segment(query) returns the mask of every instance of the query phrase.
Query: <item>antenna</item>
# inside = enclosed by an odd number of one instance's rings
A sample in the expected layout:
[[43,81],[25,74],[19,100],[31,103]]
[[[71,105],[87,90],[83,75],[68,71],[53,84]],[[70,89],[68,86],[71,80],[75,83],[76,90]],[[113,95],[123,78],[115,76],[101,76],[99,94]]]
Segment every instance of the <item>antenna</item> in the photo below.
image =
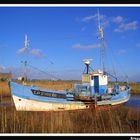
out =
[[27,35],[25,33],[25,37],[24,46],[27,50],[29,46],[29,41]]
[[99,34],[101,38],[101,58],[102,66],[102,70],[105,71],[104,60],[104,34],[103,27],[101,25],[101,20],[99,10],[98,8],[98,26]]
[[83,61],[86,66],[87,70],[86,69],[86,74],[90,73],[89,72],[89,66],[92,60],[93,59],[84,59]]
[[99,8],[98,10],[98,28],[100,31],[101,26],[99,13]]

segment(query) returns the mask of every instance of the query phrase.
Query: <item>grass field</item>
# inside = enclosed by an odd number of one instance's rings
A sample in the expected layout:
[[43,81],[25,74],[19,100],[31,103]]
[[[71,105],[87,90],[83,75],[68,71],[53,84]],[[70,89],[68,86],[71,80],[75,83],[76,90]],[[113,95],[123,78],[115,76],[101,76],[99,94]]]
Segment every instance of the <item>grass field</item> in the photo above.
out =
[[134,94],[132,95],[137,94],[135,95],[139,94],[140,96],[140,83],[130,83],[131,88],[132,88],[131,92]]
[[[13,102],[7,82],[0,82],[0,133],[47,133],[45,134],[52,133],[106,133],[140,133],[140,112],[133,108],[128,108],[124,106],[123,105],[113,109],[110,109],[106,111],[96,111],[91,109],[87,110],[70,111],[58,112],[36,112],[16,111]],[[63,90],[68,89],[72,89],[75,82],[75,81],[35,81],[29,84],[35,84],[41,87],[55,89]],[[136,85],[134,86],[138,86],[140,85]]]

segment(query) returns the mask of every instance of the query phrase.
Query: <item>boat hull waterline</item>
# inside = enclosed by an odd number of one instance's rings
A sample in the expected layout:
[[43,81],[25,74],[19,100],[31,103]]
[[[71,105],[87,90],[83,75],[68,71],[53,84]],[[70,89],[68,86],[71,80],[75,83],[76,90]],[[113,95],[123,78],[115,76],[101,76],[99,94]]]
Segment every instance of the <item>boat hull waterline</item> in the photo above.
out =
[[[95,108],[95,104],[94,102],[90,102],[76,101],[72,98],[55,98],[42,96],[38,95],[34,95],[32,92],[32,89],[36,89],[36,86],[35,88],[30,86],[21,85],[13,82],[10,82],[11,92],[15,106],[17,111],[59,111],[74,110],[78,110],[91,108]],[[96,103],[97,106],[103,106],[108,105],[113,106],[125,103],[126,102],[130,99],[130,94],[128,90],[124,91],[121,93],[112,97],[111,99],[98,101]],[[58,93],[65,94],[65,91],[57,91]],[[50,91],[48,90],[46,89],[46,91]],[[44,90],[43,88],[42,90]]]

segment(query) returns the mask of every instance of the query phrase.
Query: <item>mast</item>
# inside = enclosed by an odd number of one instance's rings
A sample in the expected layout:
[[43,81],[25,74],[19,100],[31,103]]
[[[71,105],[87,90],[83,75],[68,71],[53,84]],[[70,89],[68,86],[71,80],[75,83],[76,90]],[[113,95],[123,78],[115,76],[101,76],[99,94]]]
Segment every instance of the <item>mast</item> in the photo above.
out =
[[[26,83],[27,79],[27,73],[26,75],[27,71],[27,61],[26,60],[21,62],[24,63],[24,83]],[[24,47],[27,52],[29,45],[29,41],[27,35],[25,35],[24,46]]]
[[26,68],[27,64],[27,61],[24,61],[24,82],[28,81],[27,80],[27,77],[26,72],[27,72]]
[[98,29],[101,41],[101,62],[103,73],[105,71],[104,58],[104,33],[102,25],[101,27],[101,22],[99,10],[98,8]]
[[24,44],[25,49],[28,49],[29,45],[29,41],[27,35],[25,35],[25,39]]

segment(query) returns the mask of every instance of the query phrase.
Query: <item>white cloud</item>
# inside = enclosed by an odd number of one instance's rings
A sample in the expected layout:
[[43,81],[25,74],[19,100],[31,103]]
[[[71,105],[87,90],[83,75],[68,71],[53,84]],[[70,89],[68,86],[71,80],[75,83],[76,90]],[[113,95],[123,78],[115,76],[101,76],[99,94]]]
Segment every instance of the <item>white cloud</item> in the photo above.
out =
[[72,46],[73,48],[78,49],[88,49],[86,50],[91,49],[100,48],[100,44],[86,45],[76,44]]
[[123,35],[122,34],[121,39],[127,39],[127,37]]
[[117,24],[119,24],[123,22],[124,22],[124,18],[121,16],[117,16],[113,18],[112,21],[113,22]]
[[39,49],[35,49],[35,48],[31,50],[31,54],[38,57],[44,57],[45,56],[43,52]]
[[92,20],[96,20],[95,19],[97,16],[97,14],[93,15],[92,15],[84,17],[82,19],[83,22],[87,22]]
[[[96,20],[97,22],[98,18],[98,14],[94,14],[94,15],[87,16],[82,18],[83,23],[84,22],[87,22],[92,20]],[[105,15],[101,15],[99,16],[100,20],[105,20],[106,18],[106,16]]]
[[16,52],[19,54],[25,54],[27,52],[27,48],[25,47],[21,48]]
[[1,73],[2,71],[6,70],[6,67],[1,65],[0,68]]
[[121,49],[118,51],[118,55],[122,55],[126,53],[126,50],[125,49]]
[[[98,20],[98,14],[94,14],[94,15],[87,16],[82,18],[82,21],[85,22],[95,21],[96,23]],[[100,15],[99,17],[101,22],[101,26],[105,27],[104,28],[108,26],[109,25],[109,21],[106,15]]]
[[[114,29],[114,32],[122,32],[130,30],[136,30],[138,27],[138,21],[133,21],[127,22],[127,19],[122,16],[118,15],[120,16],[111,17],[107,17],[106,15],[100,15],[101,25],[102,26],[105,28],[106,27],[110,24],[109,23],[117,24],[118,27]],[[92,14],[94,15],[88,15],[90,16],[83,17],[81,21],[86,22],[95,21],[97,24],[98,16],[97,14]],[[83,28],[80,30],[84,31],[85,29]]]
[[138,21],[131,21],[133,22],[126,23],[122,23],[118,26],[119,27],[114,30],[116,32],[122,32],[130,30],[136,30],[138,27]]
[[37,57],[41,57],[40,58],[45,56],[45,55],[42,51],[42,50],[35,48],[34,48],[31,50],[30,51],[28,49],[29,48],[24,47],[22,48],[20,48],[17,52],[17,54],[21,54],[19,55],[24,54],[28,52],[29,51],[29,54],[30,53],[35,56]]
[[102,25],[104,28],[108,26],[110,21],[106,19],[102,22]]
[[0,48],[4,48],[7,47],[5,44],[0,44]]
[[127,18],[126,20],[125,18],[121,16],[117,16],[112,18],[112,22],[117,24],[118,26],[115,30],[114,28],[114,32],[122,32],[130,30],[136,30],[138,27],[138,21],[136,21],[126,22]]
[[86,30],[86,26],[85,26],[81,28],[81,31],[85,31]]
[[137,42],[136,47],[140,48],[140,43],[138,43]]

